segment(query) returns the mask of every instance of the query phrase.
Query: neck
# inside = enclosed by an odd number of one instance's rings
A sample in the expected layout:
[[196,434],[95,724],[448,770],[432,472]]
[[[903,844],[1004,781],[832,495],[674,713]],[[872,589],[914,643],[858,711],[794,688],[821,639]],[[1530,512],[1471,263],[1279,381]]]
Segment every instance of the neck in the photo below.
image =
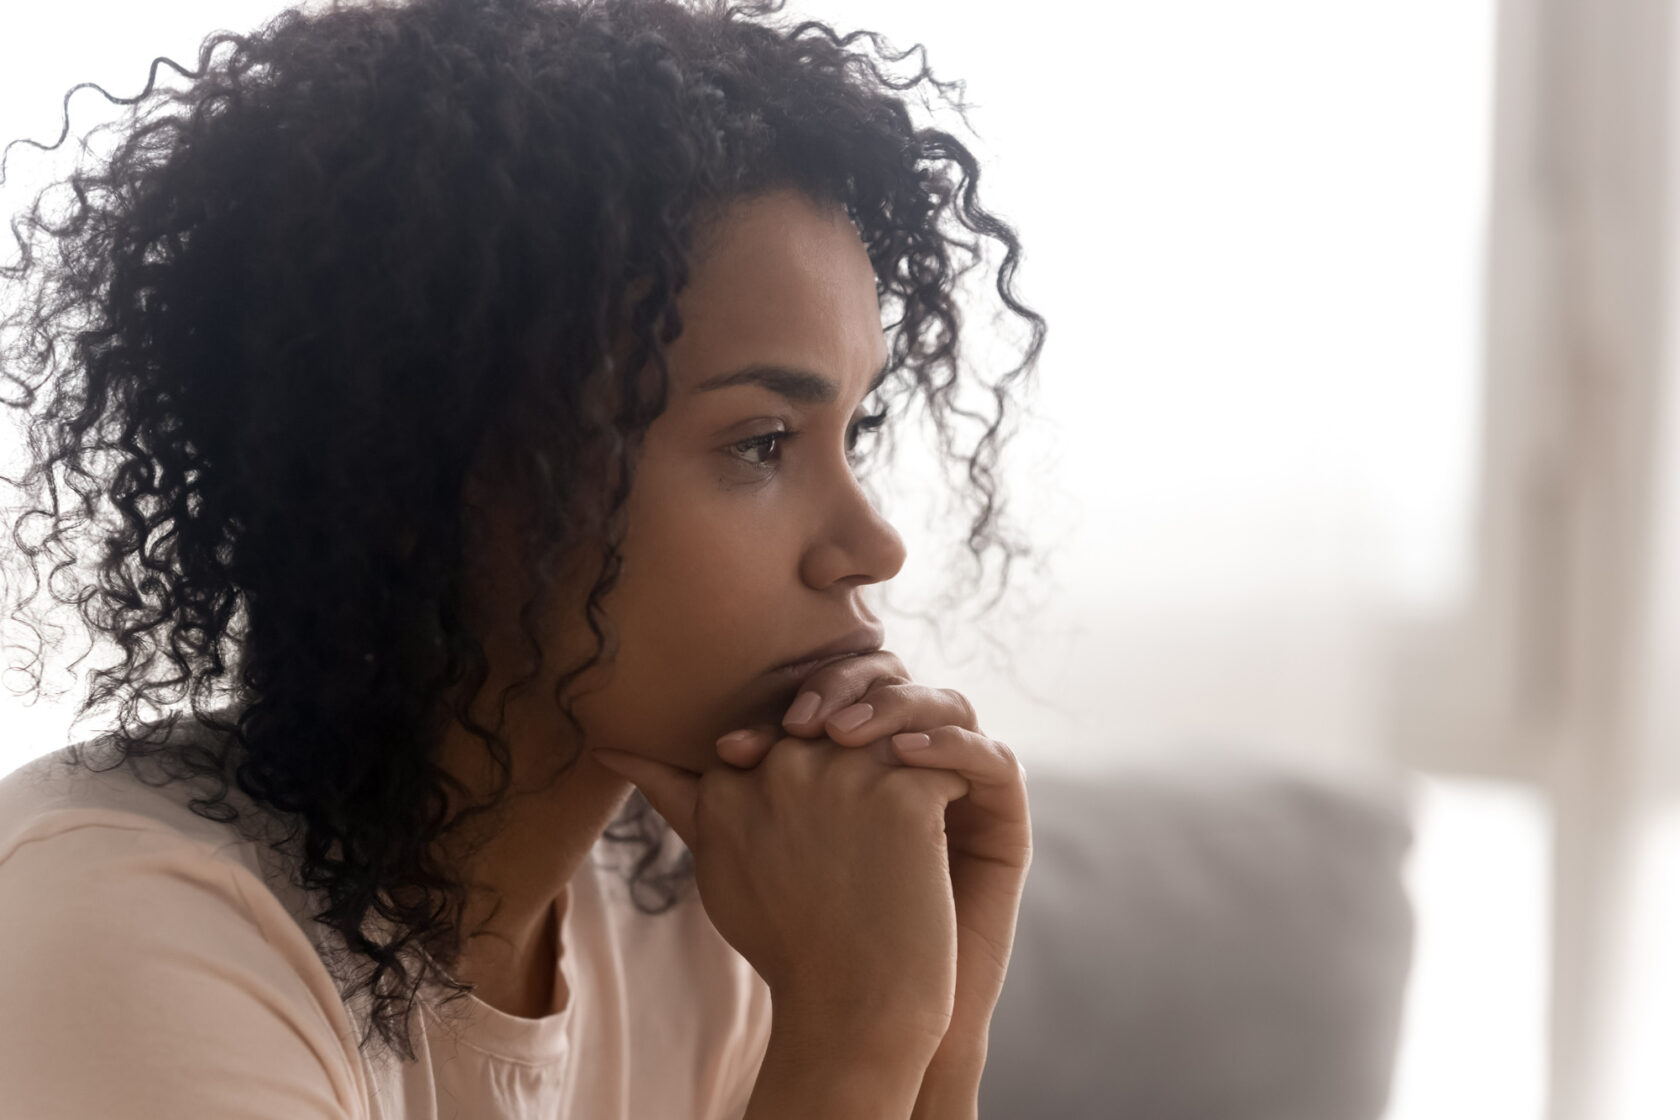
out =
[[[555,759],[567,757],[551,735],[520,734],[516,726],[510,737],[513,778],[494,833],[471,858],[463,877],[471,888],[463,919],[464,949],[450,971],[456,980],[474,985],[476,998],[510,1015],[534,1019],[563,1010],[569,999],[557,970],[561,954],[560,921],[569,902],[569,884],[633,788],[621,778],[597,765],[586,753],[569,771],[552,780]],[[480,798],[493,788],[492,767],[481,740],[466,733],[446,740],[440,753],[441,764]]]

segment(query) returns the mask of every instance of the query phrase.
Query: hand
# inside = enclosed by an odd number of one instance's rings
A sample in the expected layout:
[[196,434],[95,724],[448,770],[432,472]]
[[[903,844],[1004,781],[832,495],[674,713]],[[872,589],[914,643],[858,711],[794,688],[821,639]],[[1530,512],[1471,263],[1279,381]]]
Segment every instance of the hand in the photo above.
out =
[[946,812],[950,802],[968,795],[970,782],[954,770],[884,767],[861,753],[827,740],[814,742],[788,736],[771,745],[760,766],[746,772],[724,764],[697,773],[636,754],[594,747],[593,761],[631,781],[691,850],[700,900],[717,932],[749,962],[770,987],[778,1032],[805,1038],[818,1029],[835,1045],[873,1047],[884,1062],[928,1065],[948,1035],[956,994],[959,941],[946,841]]
[[[901,765],[952,770],[969,780],[970,794],[947,804],[946,813],[947,846],[958,930],[957,986],[952,1021],[945,1037],[958,1047],[982,1045],[1003,983],[1013,943],[1019,904],[1032,854],[1030,819],[1023,769],[1009,746],[981,734],[973,706],[960,692],[914,684],[900,658],[886,650],[845,658],[819,669],[804,681],[793,705],[807,692],[822,697],[816,712],[798,722],[783,721],[782,728],[803,738],[825,737],[842,746],[869,749],[877,758]],[[755,768],[777,738],[777,728],[748,728],[753,737],[719,742],[719,757],[736,767]],[[857,727],[841,728],[833,718],[858,702],[869,705],[874,714]],[[919,731],[930,740],[919,752],[908,746]]]

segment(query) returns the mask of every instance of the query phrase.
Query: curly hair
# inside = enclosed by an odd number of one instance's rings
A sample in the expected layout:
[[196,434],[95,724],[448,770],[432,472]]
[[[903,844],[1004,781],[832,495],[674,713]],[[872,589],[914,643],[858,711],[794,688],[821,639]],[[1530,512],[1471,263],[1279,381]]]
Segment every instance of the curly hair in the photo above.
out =
[[[360,975],[336,975],[346,999],[367,992],[374,1003],[361,1046],[376,1035],[408,1061],[416,1059],[405,1024],[423,982],[468,995],[446,970],[459,959],[465,886],[434,856],[437,842],[500,808],[510,782],[504,722],[485,727],[468,712],[489,675],[463,601],[469,562],[484,530],[462,500],[474,479],[531,513],[517,559],[528,583],[519,624],[536,664],[499,697],[534,680],[544,655],[536,621],[556,582],[555,558],[584,545],[594,578],[583,613],[597,646],[585,662],[559,677],[555,702],[580,733],[566,685],[609,653],[601,603],[619,572],[624,507],[647,426],[665,409],[665,349],[680,334],[675,299],[689,281],[708,219],[723,203],[790,187],[846,209],[868,250],[886,319],[889,375],[875,388],[890,409],[920,394],[936,423],[945,460],[956,459],[952,415],[985,428],[965,462],[976,511],[965,542],[977,561],[988,547],[1010,562],[1031,551],[1002,532],[994,472],[1009,396],[1037,366],[1045,320],[1016,298],[1017,232],[977,201],[979,167],[952,134],[913,122],[905,92],[929,85],[961,114],[962,83],[941,82],[920,46],[896,54],[875,32],[842,36],[818,20],[789,25],[780,0],[415,0],[284,11],[248,35],[217,31],[199,49],[196,71],[154,58],[117,143],[38,195],[12,225],[20,261],[0,271],[22,298],[0,320],[0,381],[28,439],[13,540],[35,582],[9,616],[26,621],[41,659],[39,616],[25,616],[41,589],[116,646],[121,663],[93,671],[76,719],[117,706],[105,743],[128,764],[170,751],[171,779],[210,775],[218,785],[193,811],[224,823],[241,814],[227,802],[230,777],[250,803],[302,839],[293,882],[324,902],[311,916],[341,938]],[[1021,360],[992,381],[990,419],[959,407],[960,282],[970,270],[995,271],[998,296],[1025,329]],[[434,749],[451,720],[484,741],[502,783],[452,817]],[[656,882],[650,876],[669,827],[632,795],[606,838],[641,846],[630,882],[674,900],[692,859]],[[75,200],[56,218],[42,213],[48,190],[68,186]],[[166,741],[182,719],[209,736],[184,748]],[[158,84],[161,63],[187,80],[183,89]],[[916,74],[888,69],[920,50]]]

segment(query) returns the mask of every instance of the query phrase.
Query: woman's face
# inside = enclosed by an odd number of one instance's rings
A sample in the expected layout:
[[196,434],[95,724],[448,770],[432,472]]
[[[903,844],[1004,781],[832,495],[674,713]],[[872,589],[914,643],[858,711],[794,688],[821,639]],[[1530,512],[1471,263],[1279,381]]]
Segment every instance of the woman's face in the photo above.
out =
[[[848,444],[863,452],[873,435],[855,430],[864,399],[887,358],[872,267],[856,230],[842,209],[819,206],[798,192],[784,191],[737,203],[722,213],[678,306],[684,331],[668,351],[669,406],[647,432],[628,503],[621,574],[602,606],[620,638],[616,659],[589,671],[574,685],[575,713],[588,733],[588,745],[627,750],[699,772],[717,764],[716,737],[752,722],[778,723],[798,683],[767,671],[818,646],[880,624],[862,602],[862,588],[897,575],[906,557],[902,538],[872,507],[848,460]],[[817,391],[787,396],[751,378],[715,388],[710,384],[754,366],[803,371]],[[561,622],[566,668],[595,646],[575,601]],[[781,439],[747,442],[779,431]]]

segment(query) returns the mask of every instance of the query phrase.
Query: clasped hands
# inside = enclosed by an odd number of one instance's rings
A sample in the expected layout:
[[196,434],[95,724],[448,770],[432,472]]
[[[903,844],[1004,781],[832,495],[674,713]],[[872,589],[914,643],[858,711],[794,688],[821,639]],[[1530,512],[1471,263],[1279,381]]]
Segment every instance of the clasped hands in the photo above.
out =
[[[916,684],[897,655],[884,650],[843,658],[821,668],[806,679],[780,725],[791,736],[812,740],[825,737],[843,748],[871,749],[884,764],[948,768],[970,780],[970,793],[946,806],[946,832],[958,932],[958,970],[954,1014],[946,1038],[956,1046],[982,1046],[1006,973],[1021,896],[1033,849],[1024,771],[1010,747],[981,733],[974,706],[958,691]],[[720,738],[716,747],[721,760],[746,770],[757,766],[779,739],[773,728],[746,728]]]

